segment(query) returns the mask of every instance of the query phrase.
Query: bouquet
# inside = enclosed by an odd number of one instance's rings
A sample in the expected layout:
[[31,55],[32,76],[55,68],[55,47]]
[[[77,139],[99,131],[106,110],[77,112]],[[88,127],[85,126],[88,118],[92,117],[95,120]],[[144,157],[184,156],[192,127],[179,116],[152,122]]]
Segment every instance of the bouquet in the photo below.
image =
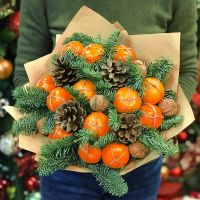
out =
[[[58,42],[53,53],[30,63],[25,66],[29,77],[30,85],[16,88],[13,95],[16,100],[15,108],[6,108],[17,120],[13,124],[12,131],[14,135],[20,134],[19,141],[22,147],[37,153],[38,171],[40,175],[47,175],[59,169],[65,169],[92,173],[100,183],[106,191],[116,196],[121,196],[127,193],[128,187],[121,175],[125,174],[157,157],[161,154],[170,155],[178,153],[178,145],[169,139],[180,132],[184,128],[193,121],[191,110],[180,88],[177,92],[177,80],[178,66],[173,63],[174,58],[166,57],[156,52],[157,58],[152,60],[146,59],[147,51],[143,50],[144,59],[139,59],[141,54],[139,50],[144,44],[136,41],[139,48],[134,48],[134,40],[117,24],[118,30],[109,30],[105,37],[105,27],[111,26],[107,21],[90,9],[83,7],[74,18]],[[86,11],[92,16],[91,20],[100,20],[102,31],[95,36],[91,30],[85,33],[85,28],[77,32],[77,28],[71,27],[79,27],[73,23],[84,16]],[[87,19],[83,26],[89,25]],[[183,118],[187,114],[190,119]],[[170,77],[174,79],[171,83]]]

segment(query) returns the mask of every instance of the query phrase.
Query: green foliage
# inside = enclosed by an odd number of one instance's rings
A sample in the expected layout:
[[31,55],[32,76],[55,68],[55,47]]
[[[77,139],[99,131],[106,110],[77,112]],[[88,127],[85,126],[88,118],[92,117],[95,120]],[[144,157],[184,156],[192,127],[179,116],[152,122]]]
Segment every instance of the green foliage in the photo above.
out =
[[164,98],[166,98],[176,100],[177,98],[176,92],[172,90],[165,90]]
[[106,136],[101,137],[94,142],[93,147],[102,149],[103,148],[108,144],[112,143],[117,141],[117,138],[115,134],[111,132],[110,132],[105,135]]
[[99,90],[98,93],[99,94],[103,95],[109,102],[113,102],[115,94],[115,93],[116,92],[111,89],[102,89],[104,90]]
[[179,149],[178,150],[178,145],[174,144],[172,140],[166,141],[159,132],[155,129],[144,129],[140,137],[139,138],[140,141],[144,144],[150,149],[162,154],[168,155],[172,155],[178,153]]
[[176,115],[176,116],[169,118],[164,118],[164,119],[161,125],[160,130],[161,131],[167,130],[173,127],[175,127],[181,123],[182,121],[183,123],[184,117],[181,115]]
[[41,130],[42,134],[47,135],[50,133],[54,132],[53,131],[54,125],[55,127],[54,113],[50,112],[49,112],[45,118],[45,119],[41,127]]
[[24,116],[18,120],[13,122],[12,129],[11,131],[13,135],[17,135],[21,134],[26,135],[30,135],[34,133],[37,129],[37,122],[43,117],[43,113],[39,114],[40,113],[33,113],[35,112],[28,114]]
[[92,112],[91,111],[90,105],[88,100],[86,99],[85,95],[80,93],[79,91],[75,89],[71,86],[65,86],[65,89],[76,99],[87,112],[88,113]]
[[89,131],[85,129],[82,129],[80,130],[74,134],[76,138],[75,141],[76,142],[81,145],[85,144],[86,143],[90,143],[95,141],[94,135],[96,134],[91,131]]
[[108,112],[109,124],[112,130],[117,131],[118,129],[119,131],[120,125],[119,117],[117,109],[113,107],[114,108],[109,108]]
[[89,45],[89,44],[97,42],[94,40],[96,39],[90,36],[79,32],[76,32],[72,34],[73,35],[69,37],[64,40],[63,44],[66,44],[72,41],[78,41],[84,45],[85,46]]
[[106,191],[115,196],[122,196],[128,192],[128,188],[127,184],[124,179],[120,175],[118,171],[116,170],[111,169],[103,165],[96,164],[94,165],[87,165],[87,167],[91,170],[93,175],[95,176],[97,180],[100,184],[105,190]]
[[131,58],[129,58],[126,64],[127,69],[128,73],[128,77],[127,77],[128,79],[126,85],[130,87],[131,87],[136,90],[142,95],[142,86],[144,78],[143,77],[142,72],[139,66],[139,65],[133,63]]
[[162,58],[159,58],[153,62],[148,64],[147,71],[147,77],[154,77],[158,79],[163,83],[165,82],[168,77],[168,76],[171,71],[173,67],[173,65],[172,61],[168,58],[160,57]]
[[23,87],[18,87],[14,90],[13,95],[13,96],[16,101],[16,105],[15,105],[21,113],[29,113],[35,111],[46,112],[47,110],[46,104],[46,100],[48,93],[43,90],[39,88],[33,87],[28,87],[21,86]]
[[69,136],[71,137],[65,137],[61,139],[53,141],[50,143],[42,146],[38,163],[38,171],[40,175],[47,175],[59,169],[63,169],[67,167],[78,163],[78,159],[75,150],[77,148],[75,143],[74,142],[74,136]]

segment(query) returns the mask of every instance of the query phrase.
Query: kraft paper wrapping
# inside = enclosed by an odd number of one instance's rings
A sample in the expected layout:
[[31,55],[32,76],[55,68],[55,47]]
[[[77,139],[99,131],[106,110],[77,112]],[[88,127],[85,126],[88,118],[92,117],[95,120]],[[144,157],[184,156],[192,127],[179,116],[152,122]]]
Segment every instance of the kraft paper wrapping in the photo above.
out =
[[[162,133],[162,134],[165,139],[169,139],[178,134],[194,121],[194,115],[189,103],[178,83],[180,60],[180,33],[166,33],[156,34],[134,35],[129,35],[120,24],[119,22],[112,24],[97,13],[83,5],[67,27],[63,34],[57,37],[57,43],[52,53],[58,53],[65,38],[71,36],[75,32],[81,32],[92,36],[96,36],[99,34],[103,37],[108,37],[113,31],[120,30],[123,38],[120,42],[130,46],[137,52],[137,58],[145,61],[150,62],[162,56],[165,57],[169,57],[173,61],[174,65],[173,71],[171,73],[166,84],[167,88],[177,91],[178,102],[179,106],[179,114],[184,115],[184,120],[181,124]],[[51,54],[50,54],[36,60],[26,63],[25,67],[29,80],[31,86],[36,85],[39,79],[44,75],[49,73],[51,67],[50,60]],[[36,133],[31,136],[19,135],[19,146],[22,148],[35,153],[39,155],[41,146],[50,142],[47,137],[44,136],[39,133]],[[155,159],[160,155],[153,151],[152,151],[143,159],[134,161],[127,165],[121,173],[123,175]],[[4,108],[13,116],[15,120],[19,119],[21,116],[14,107],[9,106]],[[72,166],[65,169],[68,170],[82,172],[89,172],[87,169],[76,166]]]

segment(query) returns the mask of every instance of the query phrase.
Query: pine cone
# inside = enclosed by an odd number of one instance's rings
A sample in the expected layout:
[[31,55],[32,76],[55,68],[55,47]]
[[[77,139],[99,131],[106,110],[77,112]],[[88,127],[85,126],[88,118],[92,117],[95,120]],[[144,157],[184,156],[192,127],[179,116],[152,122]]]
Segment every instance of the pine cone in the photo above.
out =
[[137,120],[134,114],[132,114],[122,113],[120,116],[120,130],[116,133],[119,139],[119,141],[125,144],[127,144],[134,143],[140,135],[142,131],[141,130],[141,126],[138,120],[138,118]]
[[81,128],[81,126],[84,121],[84,119],[86,115],[86,111],[81,107],[79,102],[75,101],[70,101],[61,105],[61,106],[57,108],[55,116],[55,122],[63,129],[68,132],[73,132],[80,128]]
[[124,86],[127,76],[127,70],[123,63],[118,62],[114,62],[110,59],[108,59],[107,62],[107,64],[102,66],[102,73],[104,80],[112,84],[114,89],[118,89]]
[[52,75],[54,78],[54,80],[56,84],[56,86],[64,86],[68,84],[72,84],[76,82],[78,80],[76,76],[76,72],[75,70],[71,68],[70,64],[63,61],[64,60],[57,59],[57,62],[55,63],[56,67],[52,70]]

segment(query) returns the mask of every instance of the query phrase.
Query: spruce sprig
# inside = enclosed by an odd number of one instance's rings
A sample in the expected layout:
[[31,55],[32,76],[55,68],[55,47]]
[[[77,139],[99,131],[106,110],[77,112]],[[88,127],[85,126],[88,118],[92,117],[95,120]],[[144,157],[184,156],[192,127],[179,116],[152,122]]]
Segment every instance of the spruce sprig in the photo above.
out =
[[108,112],[109,124],[112,130],[117,131],[119,130],[120,126],[120,122],[118,113],[116,108],[112,107],[113,108],[109,108]]
[[165,90],[164,97],[165,98],[176,100],[177,98],[176,92],[172,90]]
[[87,112],[88,113],[92,112],[91,111],[90,105],[88,100],[87,100],[85,95],[80,93],[79,91],[75,89],[71,86],[65,86],[64,88],[76,99]]
[[43,113],[40,113],[34,112],[29,114],[28,114],[24,116],[18,120],[13,122],[12,129],[11,131],[13,135],[17,135],[21,134],[26,135],[30,135],[34,133],[37,129],[37,123],[40,119],[44,117]]
[[164,139],[161,135],[158,130],[154,129],[144,129],[140,137],[139,138],[140,141],[144,144],[150,149],[162,154],[167,155],[172,155],[178,153],[179,150],[178,145],[174,144],[172,140],[166,141]]
[[92,172],[92,173],[96,178],[96,179],[104,189],[106,191],[115,196],[122,196],[128,192],[128,188],[127,184],[117,170],[114,170],[109,168],[102,164],[97,164],[93,165],[87,165],[87,166]]
[[101,137],[94,142],[93,147],[95,148],[99,148],[101,149],[105,147],[106,145],[117,141],[117,138],[115,134],[111,132],[110,132],[105,135],[106,136]]
[[50,133],[52,133],[55,125],[54,113],[51,112],[50,111],[44,119],[44,122],[42,123],[41,130],[42,134],[47,135]]
[[66,44],[72,41],[78,41],[84,45],[85,46],[89,45],[89,44],[97,42],[97,38],[94,38],[90,36],[83,33],[77,32],[76,32],[72,34],[73,35],[67,38],[63,41],[63,44]]
[[169,118],[164,118],[164,119],[161,125],[160,130],[161,131],[167,130],[173,127],[175,127],[181,123],[182,121],[183,123],[184,117],[181,115],[176,115],[176,116]]
[[75,141],[76,142],[80,145],[83,145],[89,143],[93,143],[95,141],[94,134],[96,134],[91,131],[85,129],[81,129],[74,134],[76,138]]
[[160,57],[162,58],[159,58],[153,62],[149,63],[147,69],[147,77],[154,77],[158,79],[163,83],[165,83],[166,80],[173,67],[173,65],[172,61],[168,58]]
[[35,87],[26,87],[22,86],[24,87],[17,87],[13,92],[13,96],[16,101],[16,105],[15,105],[21,113],[29,113],[35,111],[42,112],[46,112],[47,110],[46,104],[46,100],[48,93],[43,90],[39,88]]
[[144,78],[142,74],[142,72],[138,65],[133,63],[131,58],[130,57],[127,61],[125,66],[127,67],[128,77],[126,84],[127,86],[131,87],[137,91],[142,95],[142,86]]

